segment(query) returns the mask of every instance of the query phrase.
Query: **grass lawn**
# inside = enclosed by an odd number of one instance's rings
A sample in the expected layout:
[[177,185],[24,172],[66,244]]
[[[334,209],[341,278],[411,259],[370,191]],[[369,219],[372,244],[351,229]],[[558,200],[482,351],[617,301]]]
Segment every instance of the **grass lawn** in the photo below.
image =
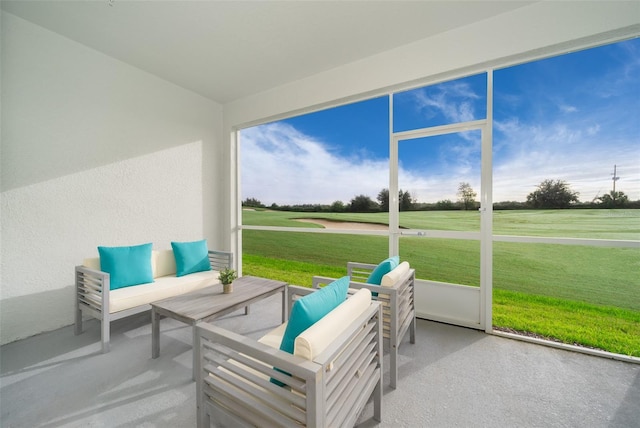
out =
[[540,336],[565,343],[591,347],[625,355],[640,357],[640,311],[627,310],[609,306],[592,305],[569,300],[552,298],[497,289],[493,295],[493,324],[497,327],[506,327],[517,331],[534,333]]
[[[577,343],[627,355],[640,356],[640,249],[495,242],[494,247],[493,299],[494,325],[532,333],[569,343]],[[245,230],[243,234],[243,273],[281,279],[296,284],[310,286],[312,275],[341,276],[346,274],[346,261],[378,261],[388,255],[388,241],[386,237],[377,236]],[[564,210],[560,211],[502,211],[494,214],[494,234],[537,235],[570,237],[620,239],[640,239],[640,210]],[[477,286],[480,274],[480,246],[478,241],[402,237],[400,247],[401,258],[410,262],[419,278]],[[297,222],[295,218],[325,218],[334,220],[387,223],[387,213],[365,214],[292,213],[264,211],[245,211],[244,224],[304,227],[318,227],[312,224]],[[421,229],[473,230],[477,212],[415,212],[401,213],[401,225]],[[596,229],[590,235],[588,228]]]
[[[572,209],[568,210],[515,210],[493,211],[493,233],[499,235],[533,236],[608,239],[640,240],[640,209],[626,209],[614,210],[606,209]],[[339,221],[349,221],[388,224],[388,213],[309,213],[260,210],[243,210],[243,225],[255,225],[316,228],[321,226],[296,221],[295,218],[318,218]],[[480,215],[478,211],[418,211],[418,212],[400,212],[400,227],[429,230],[480,231]]]

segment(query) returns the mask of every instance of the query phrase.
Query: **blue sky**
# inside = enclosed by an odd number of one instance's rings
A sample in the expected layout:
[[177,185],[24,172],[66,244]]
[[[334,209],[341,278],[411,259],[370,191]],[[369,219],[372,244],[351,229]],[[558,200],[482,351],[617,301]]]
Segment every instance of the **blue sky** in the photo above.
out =
[[[615,190],[623,191],[633,200],[640,199],[640,39],[627,41],[494,71],[493,198],[494,202],[510,200],[524,201],[543,179],[564,179],[579,195],[581,201],[589,201],[611,190],[614,163],[620,178]],[[331,203],[338,200],[348,203],[355,195],[364,194],[374,199],[382,188],[388,187],[389,127],[389,102],[387,96],[296,117],[241,131],[242,198],[255,197],[265,204]],[[480,132],[469,132],[424,139],[400,142],[400,187],[422,202],[434,202],[445,199],[455,200],[459,182],[468,182],[480,194]],[[394,132],[405,130],[486,118],[486,76],[482,74],[394,95]]]

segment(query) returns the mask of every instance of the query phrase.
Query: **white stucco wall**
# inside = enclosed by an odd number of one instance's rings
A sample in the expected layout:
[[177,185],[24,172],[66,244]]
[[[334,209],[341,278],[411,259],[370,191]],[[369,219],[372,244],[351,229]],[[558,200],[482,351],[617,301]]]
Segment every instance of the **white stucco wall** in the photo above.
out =
[[1,225],[0,269],[0,342],[4,343],[73,323],[73,268],[87,257],[96,257],[98,245],[129,245],[152,242],[155,248],[170,248],[170,241],[208,238],[211,247],[219,247],[223,241],[216,201],[220,196],[221,169],[221,135],[222,107],[211,101],[14,16],[2,12],[2,116],[0,221]]

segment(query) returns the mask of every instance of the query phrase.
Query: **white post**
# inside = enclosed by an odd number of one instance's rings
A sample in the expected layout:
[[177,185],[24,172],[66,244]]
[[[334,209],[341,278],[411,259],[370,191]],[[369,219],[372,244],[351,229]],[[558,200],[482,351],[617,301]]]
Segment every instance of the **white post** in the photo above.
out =
[[487,119],[482,131],[481,172],[481,283],[481,305],[480,309],[481,325],[488,334],[492,332],[492,266],[493,261],[492,252],[493,246],[492,215],[493,211],[492,192],[492,135],[493,113],[492,107],[493,103],[493,75],[492,70],[487,70]]
[[399,156],[398,139],[394,137],[393,126],[393,94],[389,95],[389,153],[390,157],[389,164],[389,256],[399,255],[399,207],[398,194],[399,190],[398,179],[398,170]]

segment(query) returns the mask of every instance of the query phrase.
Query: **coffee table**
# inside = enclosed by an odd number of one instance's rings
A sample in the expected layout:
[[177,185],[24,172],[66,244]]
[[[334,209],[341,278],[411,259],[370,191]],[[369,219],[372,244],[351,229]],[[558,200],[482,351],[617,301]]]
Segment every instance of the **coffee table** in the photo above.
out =
[[[282,321],[284,322],[288,320],[287,283],[279,281],[249,276],[243,276],[233,281],[233,293],[223,294],[222,283],[188,293],[151,303],[152,329],[152,358],[156,359],[159,355],[159,324],[162,316],[171,318],[193,326],[193,344],[197,343],[195,337],[196,332],[195,325],[201,321],[209,321],[235,311],[245,306],[245,314],[249,314],[249,305],[277,293],[282,293]],[[195,381],[196,353],[194,350],[193,377]]]

